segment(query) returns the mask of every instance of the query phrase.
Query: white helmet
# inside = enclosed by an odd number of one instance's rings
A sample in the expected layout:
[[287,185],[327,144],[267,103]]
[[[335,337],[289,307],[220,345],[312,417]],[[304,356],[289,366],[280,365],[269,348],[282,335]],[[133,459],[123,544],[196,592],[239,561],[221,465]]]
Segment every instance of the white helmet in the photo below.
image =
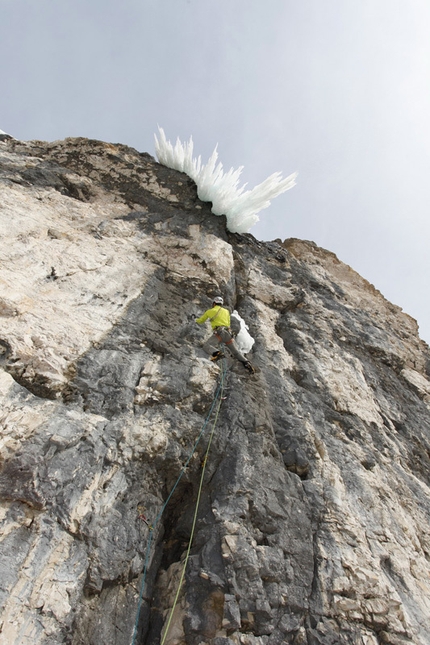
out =
[[215,296],[213,299],[213,303],[220,305],[223,305],[223,298],[220,296]]

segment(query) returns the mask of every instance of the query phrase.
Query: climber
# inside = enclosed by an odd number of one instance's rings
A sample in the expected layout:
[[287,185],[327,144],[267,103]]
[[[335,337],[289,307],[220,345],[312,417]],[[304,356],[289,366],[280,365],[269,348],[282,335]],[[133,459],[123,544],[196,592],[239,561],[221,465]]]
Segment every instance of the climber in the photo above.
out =
[[[223,298],[217,295],[213,300],[212,308],[208,309],[200,318],[196,319],[196,323],[202,324],[208,319],[214,332],[212,338],[219,344],[221,343],[226,346],[234,358],[240,361],[249,372],[253,374],[255,371],[252,365],[238,349],[234,341],[230,328],[230,312],[223,305]],[[211,360],[216,361],[224,357],[224,352],[219,350],[212,353]]]

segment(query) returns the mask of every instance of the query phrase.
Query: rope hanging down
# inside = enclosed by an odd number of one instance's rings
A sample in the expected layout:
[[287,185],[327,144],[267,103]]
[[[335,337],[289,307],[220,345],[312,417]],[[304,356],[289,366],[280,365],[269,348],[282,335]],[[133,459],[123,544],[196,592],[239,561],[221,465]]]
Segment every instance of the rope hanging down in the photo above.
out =
[[[209,438],[208,444],[203,461],[202,469],[199,486],[195,509],[193,519],[192,528],[180,579],[175,597],[164,632],[163,637],[161,641],[161,645],[164,645],[169,629],[172,618],[179,596],[182,586],[193,540],[198,513],[206,466],[214,432],[217,422],[222,401],[222,395],[219,399],[215,416]],[[221,383],[223,387],[224,372],[222,370],[221,375]]]
[[218,404],[207,447],[204,458],[197,499],[190,538],[179,586],[168,620],[161,645],[164,645],[170,624],[174,609],[176,605],[185,574],[186,565],[188,560],[193,538],[197,517],[206,464],[223,397],[225,371],[226,373],[225,362],[223,359],[220,380],[209,411],[199,434],[187,459],[173,487],[155,519],[153,523],[149,527],[148,541],[146,550],[144,566],[137,608],[136,616],[131,645],[135,645],[136,641],[139,620],[143,599],[143,594],[145,586],[148,569],[149,559],[152,543],[154,529],[160,520],[174,492],[186,470],[191,459],[200,441],[212,415],[214,409],[217,402]]

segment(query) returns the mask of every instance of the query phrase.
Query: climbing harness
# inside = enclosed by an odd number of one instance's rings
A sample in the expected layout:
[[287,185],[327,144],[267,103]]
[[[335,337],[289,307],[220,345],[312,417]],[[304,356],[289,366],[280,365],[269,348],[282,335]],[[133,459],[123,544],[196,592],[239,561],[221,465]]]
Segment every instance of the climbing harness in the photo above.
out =
[[[220,326],[221,327],[218,327],[214,328],[214,334],[218,341],[223,343],[228,346],[229,345],[233,343],[234,341],[233,337],[231,335],[230,330],[229,328]],[[223,341],[222,337],[217,333],[218,328],[219,329],[224,329],[230,334],[231,338],[229,341]]]
[[187,459],[175,483],[162,507],[151,526],[143,513],[144,507],[138,505],[139,519],[143,520],[148,526],[149,531],[142,578],[131,645],[135,645],[143,599],[143,594],[146,582],[148,569],[149,557],[151,550],[154,530],[162,516],[174,492],[186,470],[209,422],[213,412],[216,406],[216,411],[204,457],[202,463],[202,469],[196,504],[189,543],[178,588],[161,643],[163,645],[167,636],[174,609],[175,609],[183,581],[195,530],[206,465],[208,456],[219,414],[221,404],[225,397],[223,397],[225,376],[226,368],[225,361],[223,361],[219,383],[210,408],[201,430]]

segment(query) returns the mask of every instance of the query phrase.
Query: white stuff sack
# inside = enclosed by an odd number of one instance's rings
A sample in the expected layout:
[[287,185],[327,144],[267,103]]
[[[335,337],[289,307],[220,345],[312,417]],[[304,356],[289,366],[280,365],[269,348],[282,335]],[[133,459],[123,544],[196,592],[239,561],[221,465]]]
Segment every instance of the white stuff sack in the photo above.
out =
[[231,316],[235,317],[240,323],[240,330],[235,339],[235,343],[238,349],[241,353],[246,354],[251,351],[255,341],[249,333],[248,331],[249,327],[241,317],[235,309],[231,315]]

